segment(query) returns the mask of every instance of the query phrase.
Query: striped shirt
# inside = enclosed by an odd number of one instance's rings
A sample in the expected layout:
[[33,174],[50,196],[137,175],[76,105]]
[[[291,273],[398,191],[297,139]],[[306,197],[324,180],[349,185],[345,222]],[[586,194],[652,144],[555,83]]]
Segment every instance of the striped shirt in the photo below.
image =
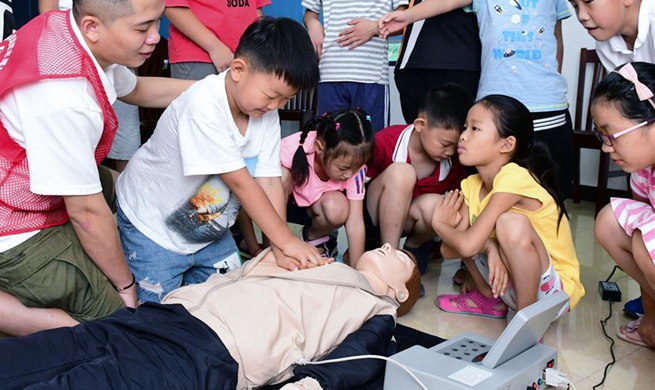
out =
[[655,167],[652,166],[645,169],[635,172],[631,174],[631,188],[635,195],[646,200],[648,203],[622,198],[611,198],[611,205],[618,222],[630,237],[636,228],[641,231],[642,238],[653,262],[655,265]]
[[307,9],[318,14],[322,11],[325,36],[320,64],[321,82],[355,82],[388,85],[389,81],[388,72],[388,43],[385,39],[375,36],[369,41],[351,50],[346,47],[340,47],[337,41],[340,32],[350,27],[347,22],[354,19],[363,18],[376,21],[387,13],[401,6],[408,4],[408,0],[303,0],[302,6]]

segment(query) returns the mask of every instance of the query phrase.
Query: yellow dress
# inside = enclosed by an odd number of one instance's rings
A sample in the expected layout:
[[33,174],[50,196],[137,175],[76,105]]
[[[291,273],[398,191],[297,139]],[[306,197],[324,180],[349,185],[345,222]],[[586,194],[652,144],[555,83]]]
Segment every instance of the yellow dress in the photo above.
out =
[[[557,228],[559,211],[555,201],[552,197],[531,175],[528,170],[514,163],[509,163],[503,167],[494,179],[492,191],[480,200],[480,193],[483,183],[480,175],[473,175],[462,181],[461,188],[469,209],[469,223],[472,225],[480,214],[488,204],[494,193],[510,193],[537,200],[541,202],[541,207],[535,211],[528,211],[514,206],[509,210],[526,216],[541,239],[551,257],[553,266],[562,281],[564,289],[569,296],[571,309],[575,307],[585,292],[580,280],[579,262],[576,253],[568,220],[564,217]],[[490,237],[495,239],[495,230]]]

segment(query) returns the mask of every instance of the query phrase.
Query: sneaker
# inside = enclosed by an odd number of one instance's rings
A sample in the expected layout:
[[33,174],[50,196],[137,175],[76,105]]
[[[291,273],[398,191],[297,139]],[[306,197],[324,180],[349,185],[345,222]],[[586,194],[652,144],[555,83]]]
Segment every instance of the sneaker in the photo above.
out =
[[321,251],[321,256],[327,258],[334,258],[338,255],[337,240],[336,236],[332,235],[328,235],[312,240],[308,240],[309,225],[305,225],[302,229],[302,239],[309,244],[317,248]]
[[627,315],[634,318],[638,318],[644,315],[644,310],[641,296],[637,298],[629,301],[625,303],[623,310],[625,313]]
[[428,262],[433,256],[433,243],[431,240],[426,242],[420,246],[416,248],[406,246],[402,249],[412,253],[416,258],[417,262],[417,267],[421,276],[425,273],[427,268]]

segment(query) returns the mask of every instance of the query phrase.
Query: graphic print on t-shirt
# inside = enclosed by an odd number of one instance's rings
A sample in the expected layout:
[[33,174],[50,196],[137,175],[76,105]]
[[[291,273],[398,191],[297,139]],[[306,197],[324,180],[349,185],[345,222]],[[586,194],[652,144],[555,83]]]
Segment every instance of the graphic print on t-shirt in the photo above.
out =
[[[493,8],[493,23],[503,26],[502,33],[491,42],[494,46],[493,53],[493,61],[497,62],[497,67],[509,66],[511,72],[518,73],[522,67],[521,61],[543,63],[545,59],[543,52],[546,44],[544,38],[549,34],[553,36],[554,32],[548,27],[553,23],[548,20],[547,16],[538,13],[538,5],[541,0],[507,0],[488,5]],[[557,64],[544,64],[543,66],[557,68]]]
[[219,177],[218,175],[213,175],[201,185],[192,197],[173,212],[166,220],[166,226],[186,239],[191,242],[199,243],[215,241],[233,225],[240,207],[239,201]]

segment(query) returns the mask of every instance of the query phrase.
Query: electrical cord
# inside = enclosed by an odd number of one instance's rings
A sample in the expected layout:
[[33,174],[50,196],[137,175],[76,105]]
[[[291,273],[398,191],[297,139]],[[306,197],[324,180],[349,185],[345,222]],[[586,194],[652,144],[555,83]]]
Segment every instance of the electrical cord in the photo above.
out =
[[544,371],[543,378],[545,382],[548,386],[558,387],[566,385],[568,389],[576,390],[575,385],[568,379],[564,373],[553,368],[548,368]]
[[323,364],[344,362],[348,361],[364,359],[377,359],[387,361],[392,363],[396,365],[402,369],[410,375],[418,384],[423,390],[428,390],[426,386],[406,367],[400,363],[394,360],[384,356],[372,355],[360,355],[358,356],[353,356],[341,358],[324,360],[320,361],[311,361],[307,359],[303,358],[296,360],[294,364],[301,365],[319,365]]
[[[600,321],[602,331],[605,337],[610,340],[610,353],[613,360],[605,366],[602,379],[599,383],[593,386],[592,389],[594,390],[603,384],[606,378],[609,368],[615,364],[616,360],[615,356],[614,351],[615,340],[609,336],[606,330],[606,325],[608,321],[612,316],[612,307],[613,301],[609,301],[609,315],[605,319]],[[614,274],[616,270],[621,268],[616,265],[613,269],[608,277],[605,281],[608,282]]]

